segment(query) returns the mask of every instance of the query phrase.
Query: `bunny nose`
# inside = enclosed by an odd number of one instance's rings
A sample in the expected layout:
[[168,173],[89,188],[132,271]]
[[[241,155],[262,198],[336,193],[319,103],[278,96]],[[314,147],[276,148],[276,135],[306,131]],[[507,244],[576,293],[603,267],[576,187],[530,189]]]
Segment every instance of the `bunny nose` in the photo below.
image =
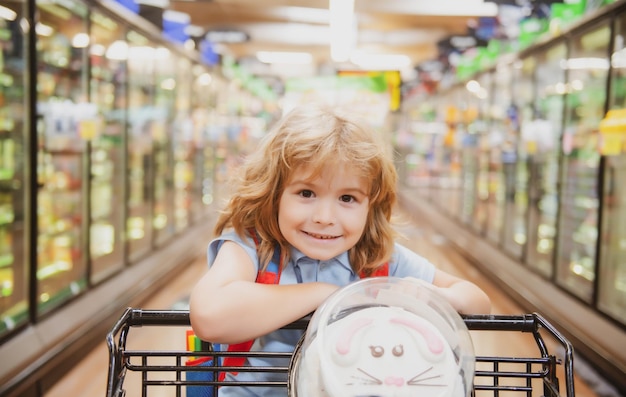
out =
[[394,385],[400,387],[404,385],[405,383],[404,379],[402,377],[398,377],[390,376],[385,379],[385,385]]

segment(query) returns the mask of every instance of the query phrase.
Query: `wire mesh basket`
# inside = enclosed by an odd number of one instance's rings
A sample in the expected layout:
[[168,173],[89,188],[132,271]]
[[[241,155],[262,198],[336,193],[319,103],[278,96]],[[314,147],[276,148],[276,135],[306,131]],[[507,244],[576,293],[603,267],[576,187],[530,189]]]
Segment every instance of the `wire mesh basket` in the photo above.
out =
[[[190,327],[189,312],[185,310],[147,310],[128,308],[114,326],[107,336],[109,351],[109,369],[107,385],[107,397],[139,396],[217,396],[218,388],[224,386],[240,387],[252,391],[256,388],[267,387],[276,388],[276,395],[287,395],[290,387],[290,368],[298,358],[298,345],[292,353],[283,353],[256,351],[239,352],[235,351],[219,351],[210,343],[206,343],[203,351],[190,351],[183,349],[134,349],[129,342],[140,328]],[[461,316],[473,337],[491,340],[504,337],[508,334],[522,334],[531,341],[523,346],[537,346],[521,354],[477,351],[472,396],[559,396],[574,397],[574,385],[573,348],[570,342],[538,313],[516,315],[479,315]],[[233,367],[221,365],[224,357],[260,357],[276,359],[286,364],[266,367],[252,366]],[[218,374],[232,371],[256,373],[260,379],[270,380],[244,382],[224,379]],[[301,319],[284,328],[304,332],[308,324],[308,319]],[[126,379],[131,372],[139,378],[132,389]],[[200,365],[188,365],[195,360]]]

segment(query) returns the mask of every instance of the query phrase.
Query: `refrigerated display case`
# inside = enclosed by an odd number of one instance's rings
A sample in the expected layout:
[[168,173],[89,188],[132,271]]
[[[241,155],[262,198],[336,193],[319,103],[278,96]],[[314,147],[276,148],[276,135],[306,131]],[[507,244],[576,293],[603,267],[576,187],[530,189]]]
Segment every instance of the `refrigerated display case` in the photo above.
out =
[[521,260],[527,240],[528,180],[527,155],[527,148],[521,136],[520,129],[523,129],[525,124],[532,120],[534,91],[533,82],[536,64],[535,56],[528,56],[517,63],[514,69],[514,74],[512,90],[514,103],[510,110],[512,117],[518,122],[517,129],[503,147],[506,152],[503,157],[503,165],[505,176],[505,218],[502,248],[516,259]]
[[606,92],[608,74],[610,33],[609,25],[605,22],[600,26],[595,27],[572,38],[566,65],[568,70],[567,81],[568,91],[565,102],[565,114],[562,144],[563,158],[561,172],[561,187],[560,207],[558,227],[559,231],[556,276],[557,283],[575,295],[588,302],[593,299],[593,287],[596,274],[596,247],[598,236],[598,210],[599,206],[598,189],[600,155],[598,149],[598,129],[605,112]]
[[473,221],[477,203],[478,170],[479,151],[479,139],[482,132],[481,126],[484,125],[483,121],[478,119],[479,109],[478,103],[480,100],[475,93],[484,92],[480,95],[487,95],[486,90],[480,86],[476,80],[472,80],[468,84],[475,85],[472,89],[473,93],[465,89],[462,94],[463,100],[461,107],[462,114],[461,118],[462,122],[458,124],[461,129],[461,143],[460,156],[462,188],[461,208],[459,216],[461,221],[469,226]]
[[528,153],[529,179],[528,192],[529,196],[528,239],[526,264],[548,278],[553,275],[554,253],[557,226],[558,204],[558,175],[565,88],[565,69],[562,68],[561,61],[567,57],[566,44],[559,43],[538,53],[535,77],[535,99],[532,120],[525,122],[522,133]]
[[476,158],[476,180],[475,195],[471,226],[477,233],[481,234],[485,233],[487,220],[489,195],[489,179],[490,175],[489,170],[490,159],[491,107],[493,100],[493,72],[489,71],[480,75],[477,81],[480,87],[478,91],[471,93],[475,98],[478,111],[477,118],[471,125],[472,133],[476,135],[477,144],[475,150]]
[[508,142],[514,141],[517,124],[516,114],[513,110],[512,86],[513,76],[513,65],[509,63],[499,64],[494,72],[490,117],[490,125],[487,138],[489,147],[487,193],[487,216],[485,236],[491,241],[498,244],[502,241],[504,220],[504,212],[506,200],[506,188],[503,161],[504,151]]
[[155,76],[154,80],[155,100],[155,116],[152,123],[154,168],[153,195],[154,200],[153,205],[152,225],[154,233],[154,242],[158,247],[171,239],[175,231],[174,202],[174,190],[173,175],[174,171],[172,132],[174,121],[176,96],[175,94],[178,83],[176,73],[178,57],[168,49],[163,47],[157,47],[155,53]]
[[614,46],[611,57],[611,63],[612,69],[609,108],[618,114],[618,119],[614,121],[617,128],[613,133],[618,135],[621,142],[621,150],[617,153],[606,156],[605,161],[603,180],[603,206],[601,236],[601,248],[598,279],[598,308],[615,319],[623,321],[626,317],[626,141],[626,44],[624,38],[626,34],[626,12],[623,12],[616,20],[614,36]]
[[195,149],[193,169],[190,177],[193,178],[191,203],[192,207],[192,218],[194,222],[206,216],[211,204],[215,201],[219,190],[215,183],[218,151],[218,143],[220,132],[220,127],[217,94],[224,89],[225,82],[207,71],[205,68],[193,67],[193,74],[194,79],[191,92],[192,104],[193,137],[197,137],[197,143]]
[[60,305],[86,288],[87,282],[86,256],[84,251],[85,221],[83,217],[83,207],[85,203],[85,142],[96,120],[93,105],[86,102],[88,66],[86,48],[89,42],[87,31],[87,7],[82,3],[69,0],[62,3],[36,3],[40,18],[37,29],[37,64],[38,72],[37,111],[38,167],[37,174],[39,186],[37,194],[37,303],[39,313],[47,312]]
[[174,192],[174,224],[176,232],[183,230],[191,223],[193,194],[194,173],[193,160],[196,155],[193,143],[195,139],[201,139],[202,131],[195,130],[191,112],[192,100],[191,90],[194,79],[192,74],[193,64],[188,60],[180,58],[176,71],[176,87],[175,118],[172,138],[174,162],[173,182],[175,187]]
[[94,136],[89,140],[90,180],[90,202],[89,249],[91,265],[91,282],[95,284],[124,267],[124,244],[123,239],[125,207],[119,204],[124,202],[124,155],[125,139],[124,128],[126,120],[126,89],[127,75],[126,66],[127,48],[124,38],[125,27],[104,14],[94,11],[91,15],[91,43],[90,60],[91,64],[90,85],[90,99],[97,107],[99,120],[94,129]]
[[25,146],[26,128],[25,118],[26,110],[25,96],[26,44],[26,36],[19,27],[19,22],[23,16],[23,2],[11,2],[2,6],[7,9],[0,17],[0,338],[13,329],[25,323],[29,309],[27,298],[28,272],[28,263],[25,259],[25,212],[26,204],[25,187],[27,183],[25,169],[27,165],[26,156],[27,150]]
[[127,158],[128,186],[126,232],[129,260],[134,262],[149,252],[152,246],[153,236],[154,171],[154,142],[155,136],[162,133],[159,129],[160,125],[156,121],[159,117],[156,106],[155,89],[155,54],[157,45],[146,37],[134,30],[130,30],[125,38],[128,45],[128,91]]
[[622,320],[626,318],[626,222],[623,221],[626,217],[626,153],[607,157],[605,165],[603,199],[602,240],[599,271],[598,290],[598,308],[616,319]]
[[462,123],[461,98],[466,93],[465,86],[457,85],[446,92],[438,102],[437,107],[438,119],[445,123],[446,127],[443,138],[440,142],[442,146],[441,165],[440,164],[441,176],[439,179],[439,183],[432,187],[434,190],[431,194],[432,201],[437,205],[446,213],[455,219],[460,217],[462,198],[462,190],[463,184],[461,170],[461,157],[462,139],[464,128],[464,124]]

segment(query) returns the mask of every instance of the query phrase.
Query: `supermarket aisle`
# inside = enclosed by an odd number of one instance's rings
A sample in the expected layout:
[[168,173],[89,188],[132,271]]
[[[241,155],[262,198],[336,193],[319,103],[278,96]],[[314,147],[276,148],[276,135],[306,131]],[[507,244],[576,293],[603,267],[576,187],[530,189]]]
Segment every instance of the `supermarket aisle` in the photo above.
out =
[[[457,252],[453,249],[447,239],[433,231],[430,225],[413,223],[400,212],[399,217],[404,220],[401,225],[400,230],[406,238],[404,244],[420,253],[445,270],[471,280],[485,289],[492,299],[494,314],[517,314],[522,313],[521,309],[513,302],[495,285],[483,277]],[[45,397],[88,396],[105,396],[108,365],[108,352],[104,340],[101,345],[85,356],[72,372],[65,377],[47,393]],[[164,309],[185,305],[188,292],[195,281],[206,269],[205,258],[198,258],[164,289],[145,304],[144,309]],[[537,348],[519,333],[501,334],[495,335],[483,332],[474,339],[474,345],[481,354],[492,353],[498,355],[514,354]],[[141,342],[147,349],[173,345],[184,348],[184,339],[179,328],[165,328],[142,336]],[[595,397],[599,396],[587,385],[579,377],[576,381],[576,397]],[[128,397],[138,395],[138,389],[126,382]]]

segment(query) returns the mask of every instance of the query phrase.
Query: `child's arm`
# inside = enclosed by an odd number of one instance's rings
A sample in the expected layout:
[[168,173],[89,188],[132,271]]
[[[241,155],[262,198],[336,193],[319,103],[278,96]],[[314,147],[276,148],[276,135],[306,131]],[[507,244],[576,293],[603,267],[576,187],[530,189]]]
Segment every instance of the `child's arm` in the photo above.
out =
[[190,317],[193,330],[201,339],[219,343],[236,343],[252,339],[275,330],[314,311],[328,296],[339,288],[335,285],[324,283],[307,283],[291,285],[272,285],[255,283],[256,275],[255,267],[243,248],[235,243],[226,241],[222,245],[209,271],[200,279],[192,291],[190,299]]
[[483,290],[471,282],[454,276],[441,270],[437,269],[434,277],[433,284],[438,292],[461,314],[489,314],[491,310],[491,303],[489,298]]

